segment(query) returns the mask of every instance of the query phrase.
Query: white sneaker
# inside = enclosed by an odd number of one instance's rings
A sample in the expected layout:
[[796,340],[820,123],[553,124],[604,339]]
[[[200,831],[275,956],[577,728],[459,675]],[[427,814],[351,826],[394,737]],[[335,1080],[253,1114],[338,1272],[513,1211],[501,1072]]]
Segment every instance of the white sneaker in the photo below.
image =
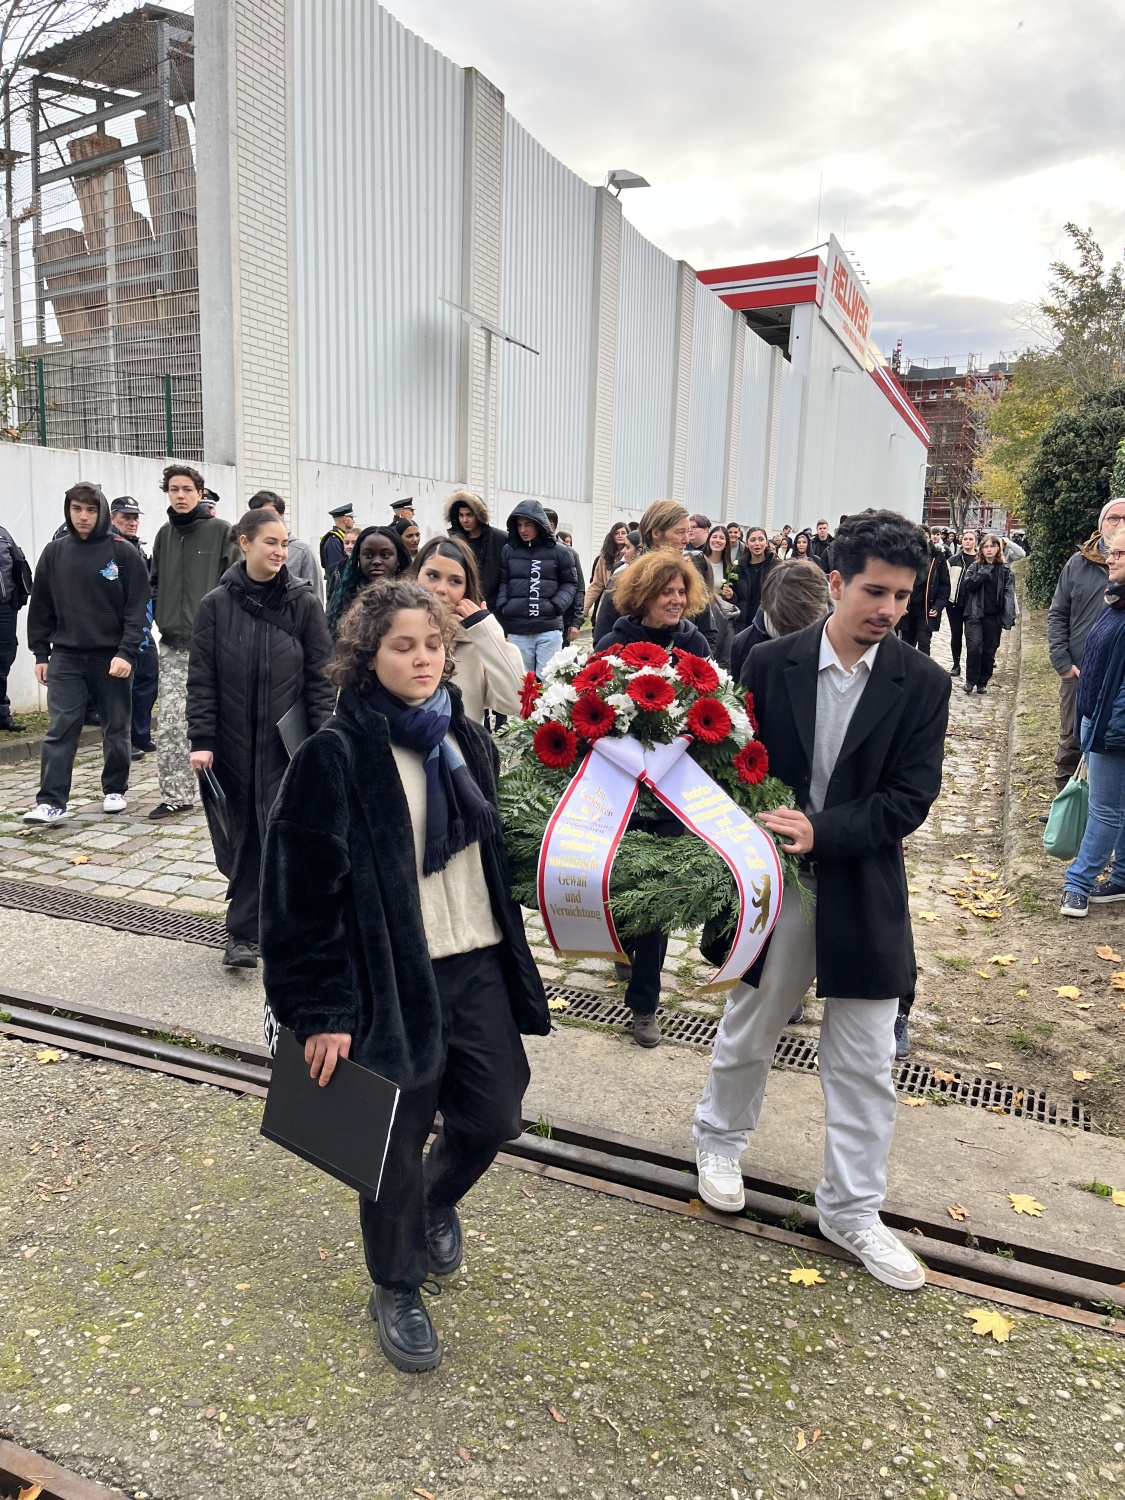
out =
[[109,814],[119,813],[125,811],[127,807],[127,800],[123,794],[110,793],[105,795],[103,802],[103,812]]
[[739,1212],[745,1207],[745,1192],[739,1159],[697,1150],[697,1167],[700,1198],[711,1207],[724,1212]]
[[41,803],[23,815],[22,822],[30,824],[55,824],[68,820],[70,815],[66,808],[58,808],[49,804]]
[[851,1230],[836,1229],[820,1217],[820,1232],[826,1239],[856,1256],[872,1276],[887,1285],[897,1289],[910,1291],[920,1289],[926,1282],[925,1269],[893,1232],[880,1222],[861,1229]]

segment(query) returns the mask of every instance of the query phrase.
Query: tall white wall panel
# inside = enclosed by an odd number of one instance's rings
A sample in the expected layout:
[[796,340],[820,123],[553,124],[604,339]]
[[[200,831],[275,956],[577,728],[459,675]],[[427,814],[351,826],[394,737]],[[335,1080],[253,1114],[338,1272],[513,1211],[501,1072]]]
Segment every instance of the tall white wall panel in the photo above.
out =
[[735,315],[704,283],[697,283],[695,294],[690,395],[684,501],[689,511],[703,513],[714,521],[721,519],[731,347],[731,320]]
[[625,221],[622,226],[618,337],[614,426],[614,501],[618,509],[640,513],[653,501],[668,496],[675,353],[677,263]]
[[735,516],[745,530],[747,526],[764,524],[765,510],[765,477],[767,456],[770,346],[748,329],[745,341],[739,457],[736,493]]
[[292,54],[294,193],[293,231],[296,269],[298,444],[299,458],[407,474],[451,474],[457,470],[460,317],[438,299],[460,300],[464,73],[370,0],[292,0]]
[[503,330],[540,351],[537,355],[506,345],[501,356],[498,480],[501,489],[576,501],[585,499],[592,316],[595,190],[546,151],[523,127],[507,114],[504,125],[503,263],[501,282]]
[[785,524],[796,524],[796,493],[800,446],[801,411],[805,380],[802,374],[788,360],[781,366],[781,387],[774,520],[774,531],[779,530]]

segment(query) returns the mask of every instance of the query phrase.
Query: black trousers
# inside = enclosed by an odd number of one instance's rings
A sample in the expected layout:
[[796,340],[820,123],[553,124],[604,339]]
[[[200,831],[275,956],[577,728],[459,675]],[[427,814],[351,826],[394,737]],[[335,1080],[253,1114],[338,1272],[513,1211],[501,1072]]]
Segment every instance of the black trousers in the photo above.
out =
[[959,669],[961,662],[963,638],[964,618],[962,610],[958,606],[949,605],[946,610],[950,631],[950,641],[953,666]]
[[660,930],[640,935],[625,945],[629,949],[632,968],[632,975],[625,994],[625,1002],[637,1015],[654,1015],[657,1009],[660,994],[662,970],[668,947],[668,934]]
[[[433,967],[442,1006],[443,1038],[447,1051],[443,1076],[429,1085],[403,1093],[399,1099],[378,1202],[360,1197],[360,1219],[367,1268],[374,1283],[399,1290],[418,1289],[429,1274],[424,1223],[427,1203],[440,1208],[454,1206],[484,1174],[504,1142],[517,1136],[522,1129],[521,1104],[531,1074],[512,1013],[497,948],[493,947],[434,961]],[[443,1123],[427,1156],[422,1153],[438,1109]]]
[[7,690],[9,673],[15,659],[17,650],[17,628],[18,612],[8,604],[0,602],[0,726],[9,723],[12,717],[10,701]]
[[156,644],[151,642],[139,655],[132,679],[131,737],[133,748],[152,748],[152,711],[158,694],[159,676],[159,660]]
[[1002,634],[1001,618],[997,615],[986,615],[982,618],[967,618],[964,623],[966,654],[965,683],[970,686],[986,685],[993,675],[996,654]]
[[253,809],[253,790],[252,786],[249,826],[239,852],[234,874],[228,883],[226,925],[229,938],[235,942],[258,944],[259,938],[260,876],[262,851],[257,816]]
[[131,759],[129,732],[131,704],[131,683],[129,678],[111,678],[109,673],[112,651],[82,652],[55,649],[50,658],[47,687],[49,724],[42,751],[39,802],[65,809],[69,797],[74,759],[90,699],[96,706],[102,730],[103,754],[102,793],[123,793],[127,790]]
[[900,638],[907,644],[917,649],[923,654],[930,656],[930,643],[932,623],[927,616],[920,621],[904,624],[900,632]]

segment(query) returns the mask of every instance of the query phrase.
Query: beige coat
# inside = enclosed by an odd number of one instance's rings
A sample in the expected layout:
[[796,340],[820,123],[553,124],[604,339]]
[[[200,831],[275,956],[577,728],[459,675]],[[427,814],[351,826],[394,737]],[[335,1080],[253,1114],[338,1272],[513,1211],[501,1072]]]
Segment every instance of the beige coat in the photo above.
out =
[[590,583],[586,591],[584,602],[584,614],[592,623],[596,618],[597,608],[609,580],[613,572],[613,567],[606,564],[600,553],[594,565]]
[[516,715],[520,709],[519,693],[525,676],[525,670],[518,648],[507,640],[499,623],[492,615],[483,611],[468,624],[459,623],[454,646],[455,665],[452,680],[461,690],[466,716],[478,723],[483,723],[486,709],[505,715]]

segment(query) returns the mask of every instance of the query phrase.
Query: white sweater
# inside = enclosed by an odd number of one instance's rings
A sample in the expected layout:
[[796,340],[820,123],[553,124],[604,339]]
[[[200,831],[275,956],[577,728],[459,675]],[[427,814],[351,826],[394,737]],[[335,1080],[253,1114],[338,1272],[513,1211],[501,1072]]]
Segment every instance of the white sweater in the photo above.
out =
[[[392,744],[394,758],[407,800],[413,832],[422,916],[431,960],[435,960],[499,944],[502,936],[493,916],[477,842],[452,857],[444,870],[428,876],[422,875],[426,824],[426,793],[424,763],[420,753]],[[452,735],[449,740],[461,751]]]

